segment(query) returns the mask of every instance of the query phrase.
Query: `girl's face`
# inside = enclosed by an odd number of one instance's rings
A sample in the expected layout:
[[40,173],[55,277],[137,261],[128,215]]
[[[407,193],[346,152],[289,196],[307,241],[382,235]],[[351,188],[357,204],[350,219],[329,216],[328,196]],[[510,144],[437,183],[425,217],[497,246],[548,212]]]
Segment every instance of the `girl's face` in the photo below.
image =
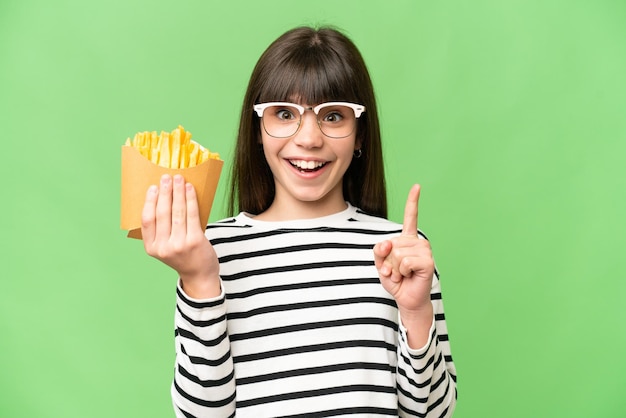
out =
[[261,126],[261,138],[265,157],[273,174],[275,185],[275,198],[269,209],[258,217],[262,219],[275,220],[286,220],[300,218],[310,218],[329,215],[345,209],[346,205],[343,195],[343,177],[352,160],[355,149],[360,147],[356,138],[356,127],[350,136],[339,138],[332,138],[323,134],[318,125],[315,113],[308,109],[302,116],[301,126],[296,134],[287,138],[277,138],[269,136]]

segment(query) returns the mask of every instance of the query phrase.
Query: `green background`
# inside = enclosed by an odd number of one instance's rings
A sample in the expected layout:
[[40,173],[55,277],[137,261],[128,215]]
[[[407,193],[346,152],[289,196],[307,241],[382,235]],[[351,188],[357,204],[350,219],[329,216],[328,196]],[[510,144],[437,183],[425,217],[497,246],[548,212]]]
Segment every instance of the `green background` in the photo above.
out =
[[[251,1],[158,1],[0,0],[0,169],[2,173],[0,315],[0,417],[172,417],[169,389],[173,371],[174,272],[145,255],[140,241],[127,239],[119,227],[120,145],[138,130],[171,130],[182,123],[196,139],[223,156],[229,169],[240,104],[252,67],[269,42],[288,29],[299,24],[333,24],[343,29],[359,46],[371,71],[380,105],[392,219],[400,221],[405,197],[413,181],[423,184],[419,225],[431,238],[440,270],[454,358],[459,373],[459,402],[455,417],[626,417],[625,247],[626,65],[626,3],[622,0],[325,1],[305,2]],[[225,215],[227,174],[216,195],[212,221]]]

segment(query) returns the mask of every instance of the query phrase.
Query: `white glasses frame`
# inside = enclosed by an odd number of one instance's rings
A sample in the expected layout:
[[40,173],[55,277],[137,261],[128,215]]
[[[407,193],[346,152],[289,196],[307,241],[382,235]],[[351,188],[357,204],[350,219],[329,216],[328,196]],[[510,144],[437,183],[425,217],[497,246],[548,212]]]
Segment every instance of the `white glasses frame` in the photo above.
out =
[[[268,102],[266,103],[255,104],[253,107],[259,118],[262,118],[265,110],[269,107],[276,106],[288,106],[297,109],[300,115],[300,121],[296,130],[291,136],[295,135],[299,131],[301,124],[302,116],[306,110],[310,110],[315,113],[318,126],[321,131],[321,123],[318,118],[320,110],[327,107],[334,106],[343,106],[351,108],[354,112],[355,118],[358,119],[365,110],[365,106],[353,103],[345,102],[330,102],[322,103],[314,107],[305,107],[294,103],[286,102]],[[266,131],[271,137],[272,135]],[[349,136],[349,134],[343,137]],[[288,136],[284,138],[290,137]]]

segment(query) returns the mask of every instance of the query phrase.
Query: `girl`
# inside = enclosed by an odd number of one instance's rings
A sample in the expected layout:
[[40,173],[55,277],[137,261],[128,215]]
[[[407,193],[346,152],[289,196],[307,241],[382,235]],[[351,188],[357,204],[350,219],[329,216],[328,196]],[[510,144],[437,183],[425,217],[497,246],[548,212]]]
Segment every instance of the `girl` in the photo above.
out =
[[232,173],[231,218],[204,227],[200,225],[195,191],[181,176],[163,177],[160,185],[149,188],[143,213],[142,231],[146,252],[175,269],[179,276],[175,322],[176,367],[172,393],[176,414],[181,417],[373,416],[450,417],[456,404],[456,374],[450,352],[438,277],[428,242],[417,228],[419,185],[409,191],[403,225],[388,221],[381,145],[376,105],[371,81],[361,55],[352,42],[337,30],[301,27],[288,31],[270,45],[254,68],[244,100]]

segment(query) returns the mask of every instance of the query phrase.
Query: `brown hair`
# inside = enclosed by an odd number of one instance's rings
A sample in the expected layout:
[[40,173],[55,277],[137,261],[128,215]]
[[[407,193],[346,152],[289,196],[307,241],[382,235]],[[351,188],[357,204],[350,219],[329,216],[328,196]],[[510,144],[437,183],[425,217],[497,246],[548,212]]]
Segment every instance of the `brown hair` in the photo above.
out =
[[253,70],[243,102],[234,161],[232,168],[229,210],[231,216],[241,210],[256,215],[266,210],[272,203],[275,193],[273,176],[264,156],[260,143],[260,121],[253,111],[253,104],[272,101],[292,101],[295,97],[305,103],[316,104],[329,101],[347,101],[364,105],[366,110],[357,121],[357,143],[361,144],[362,157],[353,159],[343,178],[343,193],[346,201],[370,214],[383,217],[387,216],[386,192],[380,131],[374,92],[368,70],[359,51],[350,39],[336,29],[327,27],[320,28],[300,27],[286,32],[272,43],[261,56]]

